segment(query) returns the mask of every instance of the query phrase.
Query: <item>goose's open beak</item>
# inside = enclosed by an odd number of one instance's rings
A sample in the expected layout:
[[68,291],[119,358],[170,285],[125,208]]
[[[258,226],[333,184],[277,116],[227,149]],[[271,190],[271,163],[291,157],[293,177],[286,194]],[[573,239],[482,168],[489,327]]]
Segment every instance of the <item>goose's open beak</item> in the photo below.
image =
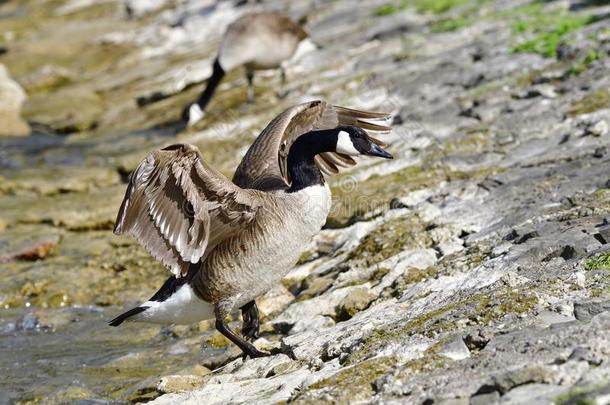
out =
[[376,144],[372,144],[372,149],[366,155],[380,157],[388,159],[393,159],[393,156],[389,153],[377,145]]

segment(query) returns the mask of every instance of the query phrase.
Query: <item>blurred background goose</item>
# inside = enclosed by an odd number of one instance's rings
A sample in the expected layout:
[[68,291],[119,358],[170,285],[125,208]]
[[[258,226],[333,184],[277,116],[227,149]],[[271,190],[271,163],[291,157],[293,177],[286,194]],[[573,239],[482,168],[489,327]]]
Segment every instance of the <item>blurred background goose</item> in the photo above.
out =
[[271,289],[294,265],[312,238],[324,225],[331,206],[331,193],[322,173],[337,173],[340,168],[356,164],[354,156],[363,155],[392,158],[382,147],[382,143],[368,134],[365,130],[385,132],[390,131],[387,114],[366,112],[328,105],[320,100],[291,107],[272,120],[251,146],[236,171],[232,182],[204,162],[196,147],[183,144],[173,145],[149,154],[133,173],[117,218],[115,234],[132,234],[148,252],[170,269],[173,274],[150,300],[112,320],[109,325],[117,326],[127,319],[159,323],[191,323],[206,319],[216,318],[216,328],[251,357],[265,356],[245,339],[232,331],[224,320],[233,308],[241,308],[244,321],[242,333],[248,339],[257,337],[259,328],[258,311],[254,299]]
[[185,124],[191,127],[204,117],[204,112],[222,78],[229,71],[240,66],[244,66],[248,85],[247,101],[252,103],[254,99],[254,71],[268,69],[281,69],[281,96],[285,91],[286,76],[282,64],[316,47],[308,37],[308,33],[297,23],[285,16],[276,12],[257,12],[244,15],[229,25],[222,39],[218,53],[213,65],[213,72],[207,83],[206,87],[196,102],[189,105],[183,111],[182,117]]

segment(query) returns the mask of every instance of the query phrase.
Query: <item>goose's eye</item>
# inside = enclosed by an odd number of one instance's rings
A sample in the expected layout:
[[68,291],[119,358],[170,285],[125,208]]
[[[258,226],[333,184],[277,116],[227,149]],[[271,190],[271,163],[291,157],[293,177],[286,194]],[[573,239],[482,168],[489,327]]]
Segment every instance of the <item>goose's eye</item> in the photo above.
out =
[[353,133],[353,137],[356,139],[359,139],[360,138],[360,134],[359,133],[355,133],[354,135]]

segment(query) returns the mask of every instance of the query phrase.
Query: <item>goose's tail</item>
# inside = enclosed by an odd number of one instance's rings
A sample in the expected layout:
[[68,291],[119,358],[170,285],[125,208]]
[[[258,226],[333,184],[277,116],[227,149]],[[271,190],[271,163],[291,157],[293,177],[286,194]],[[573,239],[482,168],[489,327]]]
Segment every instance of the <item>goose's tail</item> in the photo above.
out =
[[139,306],[134,308],[133,308],[109,321],[109,325],[112,326],[118,326],[126,320],[126,319],[138,314],[149,308],[145,306]]
[[149,300],[138,306],[118,316],[110,321],[108,325],[117,326],[126,320],[142,321],[144,322],[164,324],[189,324],[208,319],[213,319],[215,316],[213,305],[198,298],[193,289],[189,284],[186,276],[179,279],[171,276],[163,285]]

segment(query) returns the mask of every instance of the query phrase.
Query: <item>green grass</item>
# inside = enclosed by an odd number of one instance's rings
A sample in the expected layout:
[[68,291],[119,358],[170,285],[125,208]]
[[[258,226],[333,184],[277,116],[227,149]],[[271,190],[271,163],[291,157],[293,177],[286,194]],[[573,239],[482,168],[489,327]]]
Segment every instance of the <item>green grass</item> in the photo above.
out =
[[431,32],[447,32],[454,31],[465,26],[469,23],[469,20],[464,17],[460,17],[449,19],[444,19],[436,22],[431,25]]
[[576,76],[587,70],[593,62],[602,58],[602,55],[594,49],[590,49],[587,54],[583,59],[572,65],[569,72],[571,76]]
[[394,14],[399,11],[403,10],[409,6],[409,1],[405,0],[401,0],[399,1],[395,1],[391,3],[388,3],[378,7],[375,11],[376,16],[385,16]]
[[609,253],[605,253],[592,258],[586,260],[584,264],[584,269],[589,270],[610,269],[610,251]]
[[515,11],[517,15],[517,20],[510,25],[514,36],[526,36],[530,38],[523,40],[513,47],[513,52],[519,52],[536,53],[549,58],[555,58],[557,55],[557,47],[566,35],[583,27],[595,21],[595,17],[583,15],[577,15],[569,12],[549,11],[545,10],[541,3],[538,2],[519,8]]
[[401,9],[399,5],[393,4],[386,4],[381,6],[380,6],[375,10],[375,14],[378,16],[384,16],[391,15],[397,12]]
[[414,1],[416,9],[420,13],[424,13],[441,14],[446,12],[455,7],[467,4],[471,2],[470,0],[416,0]]
[[407,8],[408,7],[414,7],[418,13],[425,14],[442,14],[458,6],[473,4],[474,6],[488,0],[400,0],[382,5],[375,10],[375,15],[382,16],[390,15]]

